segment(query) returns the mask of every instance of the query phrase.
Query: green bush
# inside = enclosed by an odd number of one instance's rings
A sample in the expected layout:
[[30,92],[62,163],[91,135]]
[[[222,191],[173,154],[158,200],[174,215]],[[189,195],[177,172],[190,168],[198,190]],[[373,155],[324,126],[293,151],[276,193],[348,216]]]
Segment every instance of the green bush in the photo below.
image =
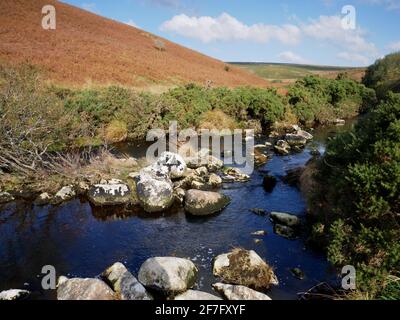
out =
[[[377,295],[383,286],[388,275],[399,271],[400,261],[400,101],[400,95],[390,94],[383,102],[364,119],[360,122],[352,132],[342,134],[333,139],[328,143],[326,153],[320,165],[320,171],[317,178],[321,187],[315,200],[313,211],[317,211],[319,223],[323,223],[328,231],[327,235],[328,243],[327,250],[329,260],[337,265],[354,265],[357,269],[357,277],[359,289]],[[318,204],[324,204],[321,208]]]
[[375,63],[368,68],[366,73],[363,79],[363,83],[368,87],[375,89],[379,98],[384,98],[389,91],[392,91],[396,93],[400,93],[400,52],[396,52],[388,55],[382,59],[378,59]]
[[293,86],[289,88],[288,95],[289,102],[294,112],[303,124],[326,123],[338,118],[347,118],[352,117],[376,104],[376,98],[373,91],[344,76],[339,76],[337,80],[329,79],[325,79],[314,76],[309,76],[297,81]]

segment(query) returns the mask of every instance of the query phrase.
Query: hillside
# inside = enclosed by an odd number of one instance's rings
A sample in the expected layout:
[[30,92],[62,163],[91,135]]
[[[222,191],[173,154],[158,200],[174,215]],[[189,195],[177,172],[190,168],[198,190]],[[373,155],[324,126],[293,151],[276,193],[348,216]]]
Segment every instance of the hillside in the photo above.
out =
[[360,82],[365,72],[365,68],[350,68],[326,66],[307,65],[276,63],[230,63],[237,66],[238,66],[274,83],[275,86],[280,85],[286,85],[306,76],[313,75],[318,75],[324,78],[334,79],[339,73],[346,72],[350,78]]
[[[142,87],[177,84],[192,82],[203,84],[211,80],[215,86],[238,86],[243,85],[268,86],[268,82],[255,75],[234,66],[227,68],[225,63],[206,56],[138,29],[53,0],[1,0],[0,5],[0,63],[20,63],[27,62],[38,66],[44,71],[49,80],[59,83],[78,86],[85,84],[107,84],[116,83],[129,86]],[[57,12],[57,29],[48,31],[41,28],[42,15],[41,8],[48,4],[54,5]]]

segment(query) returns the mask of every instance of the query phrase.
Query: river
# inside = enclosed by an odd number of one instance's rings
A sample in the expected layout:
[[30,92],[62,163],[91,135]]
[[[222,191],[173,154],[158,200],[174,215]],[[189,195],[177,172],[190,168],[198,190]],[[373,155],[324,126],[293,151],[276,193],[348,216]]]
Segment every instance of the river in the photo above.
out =
[[[232,202],[220,215],[204,218],[189,217],[181,210],[162,215],[149,216],[139,210],[134,212],[124,212],[108,209],[94,210],[88,202],[82,199],[76,199],[57,207],[50,206],[38,207],[29,202],[20,201],[0,206],[0,291],[12,288],[21,288],[33,291],[33,299],[55,299],[55,292],[41,290],[41,270],[44,265],[54,265],[58,275],[66,275],[70,277],[92,277],[98,275],[107,267],[117,261],[123,262],[136,276],[140,266],[147,258],[155,256],[174,256],[190,258],[199,268],[199,278],[195,288],[212,293],[211,284],[217,282],[212,273],[212,260],[216,255],[227,252],[235,246],[254,250],[273,267],[280,281],[280,286],[272,288],[268,295],[273,299],[298,299],[298,294],[323,281],[332,281],[336,279],[335,273],[323,255],[314,251],[306,246],[303,235],[295,240],[288,240],[273,233],[273,225],[268,218],[249,212],[253,208],[262,208],[268,211],[277,211],[295,214],[304,219],[306,209],[304,200],[299,190],[282,182],[281,178],[285,175],[287,170],[303,166],[311,157],[310,152],[310,145],[303,152],[285,157],[275,156],[264,166],[255,171],[248,183],[226,184],[221,191],[232,198]],[[326,139],[339,131],[348,130],[354,123],[350,121],[343,127],[331,126],[316,129],[313,133],[315,138],[313,144],[323,153]],[[263,176],[266,172],[278,178],[278,183],[272,193],[267,193],[262,186]],[[128,144],[123,149],[136,158],[145,152],[143,147]],[[305,279],[301,280],[294,277],[290,270],[297,267],[305,273]],[[255,237],[250,234],[259,230],[264,230],[268,232],[267,236]],[[258,244],[254,243],[255,238],[263,240]]]

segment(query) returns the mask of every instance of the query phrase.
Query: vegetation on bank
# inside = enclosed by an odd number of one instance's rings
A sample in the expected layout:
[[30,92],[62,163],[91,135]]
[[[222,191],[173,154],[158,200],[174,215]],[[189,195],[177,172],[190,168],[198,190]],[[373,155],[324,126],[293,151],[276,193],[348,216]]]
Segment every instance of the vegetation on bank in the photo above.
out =
[[400,94],[389,93],[376,109],[371,111],[352,131],[338,135],[328,143],[325,156],[320,160],[316,177],[318,187],[310,204],[311,210],[316,216],[317,222],[314,226],[314,235],[320,244],[324,242],[329,260],[337,266],[352,265],[356,267],[358,291],[372,297],[395,297],[400,299],[399,282],[390,280],[399,275],[400,257]]
[[0,162],[3,169],[24,176],[34,176],[41,171],[58,172],[65,161],[62,155],[88,148],[123,141],[127,139],[143,139],[150,128],[168,128],[169,121],[177,121],[180,128],[192,127],[213,129],[251,127],[269,130],[277,123],[293,124],[299,122],[304,124],[325,123],[340,118],[352,116],[356,114],[375,99],[372,91],[357,83],[344,77],[336,80],[322,79],[312,76],[299,80],[290,90],[288,96],[279,95],[275,89],[266,89],[246,87],[232,89],[224,88],[207,88],[192,84],[170,90],[162,94],[139,93],[129,88],[114,86],[99,88],[69,89],[46,85],[39,72],[30,66],[25,65],[18,68],[4,66],[0,68]]
[[368,68],[366,73],[363,79],[363,83],[367,86],[375,89],[378,97],[383,99],[389,91],[400,93],[400,52],[396,52],[388,55],[383,58],[378,60],[372,65]]

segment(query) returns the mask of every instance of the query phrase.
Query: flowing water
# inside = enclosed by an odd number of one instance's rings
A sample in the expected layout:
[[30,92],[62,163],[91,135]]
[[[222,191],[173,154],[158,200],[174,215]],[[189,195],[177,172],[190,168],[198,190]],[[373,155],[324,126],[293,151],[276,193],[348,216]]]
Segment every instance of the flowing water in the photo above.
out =
[[[231,204],[219,215],[203,218],[188,217],[182,210],[174,210],[165,215],[150,216],[141,211],[131,212],[122,212],[117,209],[93,209],[86,200],[76,199],[57,207],[38,207],[29,202],[20,201],[0,206],[0,291],[12,288],[24,288],[34,291],[34,299],[55,299],[55,292],[41,290],[41,270],[44,265],[53,265],[57,271],[57,275],[66,275],[70,277],[93,277],[99,274],[107,267],[117,261],[123,262],[136,276],[140,266],[147,258],[155,256],[173,256],[190,258],[199,268],[199,276],[196,288],[205,291],[212,292],[211,284],[217,282],[212,273],[212,260],[216,255],[227,252],[234,247],[253,249],[271,265],[275,268],[280,284],[268,293],[273,299],[296,299],[298,294],[323,281],[331,281],[336,279],[335,274],[324,256],[307,247],[302,236],[293,241],[274,234],[272,224],[267,217],[259,216],[249,211],[253,208],[261,208],[271,211],[289,212],[305,219],[305,203],[299,190],[283,183],[281,179],[288,170],[302,166],[311,158],[309,146],[304,152],[285,157],[275,156],[264,166],[255,171],[248,183],[227,184],[221,191],[232,198]],[[323,153],[325,140],[340,130],[347,130],[353,124],[350,122],[342,128],[333,126],[316,129],[314,143]],[[264,191],[262,183],[265,172],[278,178],[278,184],[271,194]],[[126,144],[123,149],[134,157],[138,157],[144,154],[145,147]],[[299,267],[305,274],[305,279],[299,280],[292,275],[290,269]],[[259,230],[264,230],[268,232],[267,236],[255,237],[250,234]],[[254,243],[255,238],[263,240],[258,244]]]

